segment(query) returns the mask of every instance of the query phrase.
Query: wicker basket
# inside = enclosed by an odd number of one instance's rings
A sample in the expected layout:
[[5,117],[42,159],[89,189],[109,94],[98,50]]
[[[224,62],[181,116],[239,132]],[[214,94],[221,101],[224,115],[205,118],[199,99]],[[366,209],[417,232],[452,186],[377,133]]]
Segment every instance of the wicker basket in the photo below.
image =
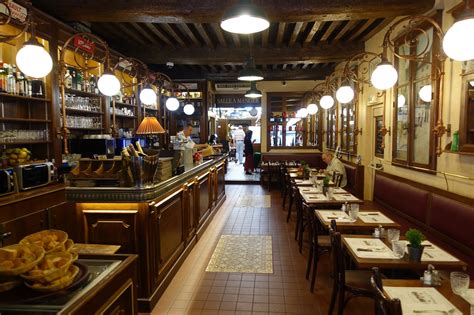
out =
[[130,170],[132,178],[132,182],[135,187],[144,187],[153,185],[159,164],[159,150],[151,150],[149,149],[144,151],[147,156],[131,157],[126,159],[125,163]]

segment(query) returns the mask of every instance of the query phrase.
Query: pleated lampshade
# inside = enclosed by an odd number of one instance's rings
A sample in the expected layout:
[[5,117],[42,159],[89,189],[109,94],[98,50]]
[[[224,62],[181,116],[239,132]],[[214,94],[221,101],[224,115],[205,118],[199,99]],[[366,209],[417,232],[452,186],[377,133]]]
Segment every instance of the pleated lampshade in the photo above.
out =
[[145,135],[156,134],[165,133],[165,131],[159,122],[156,117],[145,117],[140,124],[137,130],[136,129],[136,134],[141,135]]

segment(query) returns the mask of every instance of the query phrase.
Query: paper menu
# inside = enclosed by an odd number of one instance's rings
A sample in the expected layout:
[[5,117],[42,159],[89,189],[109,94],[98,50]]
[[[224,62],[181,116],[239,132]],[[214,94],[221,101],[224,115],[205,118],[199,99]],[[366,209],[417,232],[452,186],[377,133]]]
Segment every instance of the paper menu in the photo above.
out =
[[[459,261],[459,259],[450,254],[432,243],[428,241],[424,241],[421,245],[425,245],[421,259],[421,261],[426,262],[452,262]],[[406,251],[408,254],[408,249]]]
[[350,218],[345,212],[338,210],[316,210],[319,214],[322,219],[327,223],[334,219],[337,222],[355,222],[350,219]]
[[360,200],[356,197],[350,194],[349,194],[345,193],[347,194],[334,194],[333,197],[335,200],[342,201],[356,201]]
[[357,257],[363,258],[380,259],[397,259],[397,258],[389,247],[379,239],[369,238],[359,238],[345,237],[344,239],[348,246],[350,247]]
[[376,211],[373,211],[369,212],[359,212],[358,217],[365,223],[379,223],[381,224],[394,223],[393,221],[380,212]]
[[438,291],[432,287],[394,287],[384,286],[384,290],[391,299],[396,298],[400,299],[403,315],[412,314],[423,314],[427,315],[432,314],[438,314],[461,315],[463,314]]

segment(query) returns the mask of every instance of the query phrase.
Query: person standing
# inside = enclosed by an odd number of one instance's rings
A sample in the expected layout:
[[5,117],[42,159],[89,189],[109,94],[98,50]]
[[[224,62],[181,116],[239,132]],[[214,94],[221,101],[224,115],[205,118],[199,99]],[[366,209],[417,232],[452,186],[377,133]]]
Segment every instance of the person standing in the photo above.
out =
[[241,165],[243,160],[244,142],[245,134],[243,130],[242,126],[239,126],[237,130],[235,132],[233,136],[233,138],[236,148],[236,154],[237,162]]
[[251,175],[254,170],[254,161],[253,157],[254,153],[252,137],[252,131],[248,130],[244,139],[244,143],[245,149],[244,147],[245,159],[244,170],[246,175]]
[[347,178],[345,170],[345,168],[342,162],[330,152],[326,152],[322,154],[322,160],[328,165],[324,173],[329,176],[332,176],[334,172],[336,172],[340,174],[342,174],[342,178],[341,182],[340,187],[345,187],[347,184]]

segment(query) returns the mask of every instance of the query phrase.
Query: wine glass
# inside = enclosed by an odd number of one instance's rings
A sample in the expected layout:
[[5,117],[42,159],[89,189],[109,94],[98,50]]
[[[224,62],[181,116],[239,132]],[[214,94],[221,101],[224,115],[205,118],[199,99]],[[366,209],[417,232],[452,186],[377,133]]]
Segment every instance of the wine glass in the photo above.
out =
[[394,240],[393,242],[392,240],[392,250],[395,256],[400,259],[404,257],[407,243],[403,241]]
[[453,293],[454,293],[461,296],[464,295],[467,291],[469,287],[470,281],[470,277],[469,275],[462,272],[451,272],[450,275],[450,282]]
[[388,229],[387,232],[387,241],[390,242],[394,241],[398,241],[400,236],[400,230],[396,229]]

